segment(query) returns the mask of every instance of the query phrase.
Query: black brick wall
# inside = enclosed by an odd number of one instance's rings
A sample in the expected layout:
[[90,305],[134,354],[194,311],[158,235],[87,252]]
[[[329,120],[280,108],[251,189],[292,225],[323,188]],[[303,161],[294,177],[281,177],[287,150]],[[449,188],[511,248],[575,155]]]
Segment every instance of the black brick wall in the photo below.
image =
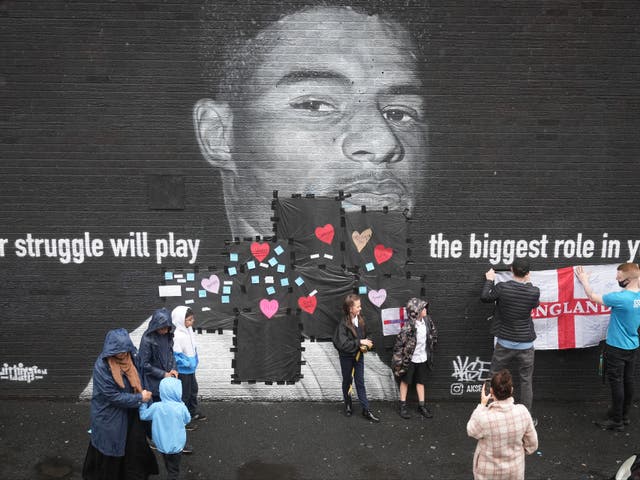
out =
[[[156,292],[162,268],[151,258],[114,258],[108,255],[66,265],[52,258],[17,258],[10,246],[28,233],[41,238],[114,238],[144,231],[153,239],[174,231],[180,237],[201,239],[198,265],[216,264],[228,236],[219,176],[200,156],[193,131],[191,110],[196,99],[213,95],[210,85],[201,77],[202,62],[196,40],[205,17],[202,1],[21,1],[1,0],[0,11],[0,237],[9,240],[0,263],[0,364],[47,367],[46,378],[31,383],[2,380],[2,395],[75,396],[85,386],[106,331],[119,325],[133,330],[154,309],[163,305]],[[466,255],[470,233],[505,239],[575,239],[578,233],[600,242],[604,233],[623,242],[622,254],[611,259],[533,258],[536,271],[578,264],[618,263],[629,260],[623,244],[640,237],[640,224],[637,211],[640,137],[640,14],[635,1],[502,1],[362,2],[381,11],[389,10],[408,24],[420,41],[428,60],[423,72],[427,90],[430,155],[424,166],[424,190],[410,228],[414,242],[412,271],[426,275],[426,288],[440,332],[438,359],[429,390],[434,397],[449,398],[453,360],[458,356],[490,360],[491,342],[484,319],[491,311],[477,299],[489,262]],[[538,398],[580,399],[607,394],[595,374],[597,350],[591,349],[537,353],[534,391]],[[278,16],[281,1],[217,1],[216,13],[205,18],[218,23],[220,45],[231,31]],[[464,240],[465,254],[459,259],[431,258],[426,244],[430,234]],[[163,203],[157,194],[166,190],[158,176],[183,189]]]

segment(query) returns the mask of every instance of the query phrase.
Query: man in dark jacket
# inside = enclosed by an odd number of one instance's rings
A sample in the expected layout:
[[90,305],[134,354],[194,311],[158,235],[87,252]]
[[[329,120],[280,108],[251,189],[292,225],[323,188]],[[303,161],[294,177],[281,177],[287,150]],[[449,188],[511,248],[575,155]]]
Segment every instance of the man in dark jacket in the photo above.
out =
[[520,382],[520,401],[531,412],[533,394],[532,389],[532,378],[534,367],[534,348],[533,343],[536,337],[531,315],[531,311],[539,305],[540,290],[531,284],[529,278],[530,266],[528,261],[524,259],[516,259],[511,266],[513,279],[505,282],[495,283],[496,272],[492,269],[485,273],[486,280],[481,295],[481,301],[486,302],[496,302],[494,317],[494,333],[496,340],[491,363],[491,370],[492,374],[506,368],[513,359],[517,362]]

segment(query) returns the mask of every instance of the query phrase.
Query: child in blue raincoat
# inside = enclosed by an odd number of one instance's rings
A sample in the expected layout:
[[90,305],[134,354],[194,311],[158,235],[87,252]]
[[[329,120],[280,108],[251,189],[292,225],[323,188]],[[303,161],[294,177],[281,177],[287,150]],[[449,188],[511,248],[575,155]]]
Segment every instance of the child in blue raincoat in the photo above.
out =
[[191,419],[188,409],[182,401],[182,382],[174,377],[165,377],[159,385],[160,402],[154,402],[150,405],[143,403],[139,409],[140,419],[152,422],[152,438],[158,451],[162,454],[167,472],[167,480],[177,480],[179,476],[181,455],[186,443],[186,431],[185,426]]

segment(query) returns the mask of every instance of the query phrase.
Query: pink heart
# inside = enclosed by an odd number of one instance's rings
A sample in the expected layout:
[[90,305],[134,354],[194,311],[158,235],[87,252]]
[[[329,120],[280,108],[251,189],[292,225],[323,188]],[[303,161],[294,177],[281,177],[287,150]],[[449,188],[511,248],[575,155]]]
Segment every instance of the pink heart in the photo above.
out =
[[203,278],[201,281],[201,286],[207,291],[217,294],[219,290],[220,284],[220,280],[217,275],[213,274],[208,278]]
[[264,315],[268,318],[273,317],[279,308],[279,304],[277,300],[272,300],[262,299],[259,303],[260,309]]
[[381,264],[385,262],[390,259],[393,255],[393,249],[389,247],[385,247],[384,245],[380,244],[375,246],[374,251],[374,256],[378,263]]
[[315,230],[315,234],[318,239],[324,243],[331,244],[334,237],[334,233],[335,233],[333,225],[327,224],[322,227],[317,227]]
[[379,307],[385,302],[387,295],[387,293],[385,289],[382,289],[378,290],[370,290],[368,293],[368,297],[372,304],[373,304],[378,307]]

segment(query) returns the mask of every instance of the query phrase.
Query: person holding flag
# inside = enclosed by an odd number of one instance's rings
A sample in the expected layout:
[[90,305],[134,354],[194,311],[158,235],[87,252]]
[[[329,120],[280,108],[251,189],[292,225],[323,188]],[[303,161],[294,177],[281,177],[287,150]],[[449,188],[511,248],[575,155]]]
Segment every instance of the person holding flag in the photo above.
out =
[[582,266],[575,267],[576,278],[582,283],[586,294],[591,301],[604,305],[611,308],[610,320],[607,331],[605,343],[606,371],[611,390],[612,404],[606,420],[595,423],[602,428],[608,430],[621,431],[630,423],[628,415],[633,398],[633,381],[636,353],[639,346],[638,330],[640,326],[640,268],[638,264],[629,262],[618,266],[616,276],[619,285],[623,290],[602,295],[594,292],[589,281],[589,272]]
[[[530,263],[525,259],[519,258],[514,260],[510,268],[514,279],[505,282],[495,283],[496,273],[492,268],[485,275],[486,280],[481,293],[481,301],[486,302],[495,302],[494,327],[492,333],[497,337],[491,362],[491,370],[493,374],[503,369],[513,360],[517,361],[520,386],[520,401],[531,413],[533,395],[532,380],[534,368],[534,342],[536,336],[531,313],[534,308],[539,307],[540,289],[530,283]],[[534,426],[538,420],[534,418]]]

